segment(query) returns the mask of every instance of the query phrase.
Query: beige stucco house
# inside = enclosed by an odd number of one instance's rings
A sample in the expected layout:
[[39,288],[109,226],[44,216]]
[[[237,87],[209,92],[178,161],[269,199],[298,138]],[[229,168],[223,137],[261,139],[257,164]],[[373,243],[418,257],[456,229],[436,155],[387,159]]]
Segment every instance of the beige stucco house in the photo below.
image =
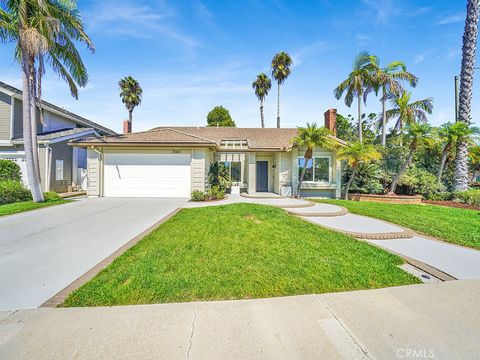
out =
[[[87,139],[70,141],[71,146],[87,149],[88,187],[88,196],[122,197],[189,197],[193,190],[204,190],[208,188],[208,174],[210,165],[214,162],[223,162],[228,166],[233,184],[249,194],[271,192],[286,196],[294,195],[298,182],[299,174],[304,162],[302,157],[305,150],[292,145],[290,139],[298,133],[296,128],[265,128],[159,127],[145,132],[129,133],[125,126],[126,133],[114,136],[93,137]],[[313,159],[309,163],[301,191],[301,196],[339,197],[341,189],[341,165],[334,152],[316,147]],[[335,132],[336,109],[330,109],[325,114],[325,125]],[[337,139],[340,144],[344,144],[343,140]]]

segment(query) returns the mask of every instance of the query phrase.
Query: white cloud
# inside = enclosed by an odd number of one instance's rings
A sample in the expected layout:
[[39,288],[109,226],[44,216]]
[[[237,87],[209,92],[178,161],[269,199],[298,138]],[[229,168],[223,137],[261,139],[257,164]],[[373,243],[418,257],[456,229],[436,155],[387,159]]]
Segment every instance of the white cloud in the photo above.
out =
[[357,34],[355,37],[355,41],[357,45],[365,45],[371,41],[372,40],[371,36],[364,34]]
[[463,13],[458,13],[460,14],[449,15],[441,18],[435,23],[438,25],[442,25],[454,23],[464,21],[465,19],[465,14]]
[[298,67],[307,58],[313,55],[316,55],[320,53],[324,52],[329,49],[327,42],[321,40],[305,45],[293,50],[291,53],[293,64],[294,67]]
[[393,0],[363,0],[362,2],[370,8],[370,10],[374,12],[376,19],[377,23],[383,24],[387,23],[388,19],[393,16],[397,15],[399,12],[398,4],[394,3]]

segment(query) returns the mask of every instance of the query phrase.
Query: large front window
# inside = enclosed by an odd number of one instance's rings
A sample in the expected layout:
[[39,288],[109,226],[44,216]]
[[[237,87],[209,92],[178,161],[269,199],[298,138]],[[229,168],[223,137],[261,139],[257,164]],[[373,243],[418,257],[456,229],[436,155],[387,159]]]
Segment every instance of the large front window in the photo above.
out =
[[232,162],[226,161],[228,162],[224,162],[225,167],[227,168],[229,173],[230,179],[233,183],[238,183],[242,182],[241,173],[241,162]]
[[309,159],[305,165],[305,159],[302,157],[298,157],[298,175],[300,180],[301,175],[305,166],[305,173],[303,181],[318,182],[330,182],[330,157],[316,157]]

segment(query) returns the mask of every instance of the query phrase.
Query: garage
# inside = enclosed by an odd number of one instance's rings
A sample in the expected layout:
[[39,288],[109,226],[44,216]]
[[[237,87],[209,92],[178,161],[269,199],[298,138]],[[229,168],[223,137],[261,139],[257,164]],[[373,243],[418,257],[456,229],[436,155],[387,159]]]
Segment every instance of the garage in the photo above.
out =
[[190,197],[191,189],[191,159],[190,154],[165,154],[143,153],[105,153],[104,162],[104,196],[111,197]]

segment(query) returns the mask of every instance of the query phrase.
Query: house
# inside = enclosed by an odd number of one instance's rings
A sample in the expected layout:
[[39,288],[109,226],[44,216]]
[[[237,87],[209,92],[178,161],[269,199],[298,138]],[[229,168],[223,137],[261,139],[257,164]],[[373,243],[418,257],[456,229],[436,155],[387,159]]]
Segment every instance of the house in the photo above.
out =
[[[38,121],[37,134],[39,160],[42,189],[46,192],[50,190],[60,192],[66,191],[70,185],[82,186],[82,181],[86,185],[84,180],[86,176],[87,156],[86,150],[81,148],[73,148],[67,144],[69,140],[82,138],[117,134],[109,129],[45,101],[42,101],[44,120],[43,124]],[[25,158],[23,147],[23,126],[22,91],[0,81],[0,159],[8,159],[16,162],[21,167],[24,184],[28,187]]]
[[[87,149],[88,186],[87,191],[89,196],[122,197],[190,197],[192,190],[204,190],[208,188],[208,174],[210,165],[215,162],[224,162],[229,170],[232,182],[249,194],[272,192],[290,197],[296,189],[300,172],[304,162],[302,157],[305,150],[292,145],[290,139],[298,133],[296,128],[280,128],[184,127],[159,127],[143,132],[131,133],[128,124],[124,123],[124,134],[76,140],[69,142],[75,147]],[[301,196],[339,197],[341,189],[341,165],[334,152],[318,148],[314,152],[314,160],[309,162],[301,192]],[[334,132],[336,128],[336,109],[330,109],[325,114],[325,125]],[[344,144],[343,140],[337,139],[340,143]]]

